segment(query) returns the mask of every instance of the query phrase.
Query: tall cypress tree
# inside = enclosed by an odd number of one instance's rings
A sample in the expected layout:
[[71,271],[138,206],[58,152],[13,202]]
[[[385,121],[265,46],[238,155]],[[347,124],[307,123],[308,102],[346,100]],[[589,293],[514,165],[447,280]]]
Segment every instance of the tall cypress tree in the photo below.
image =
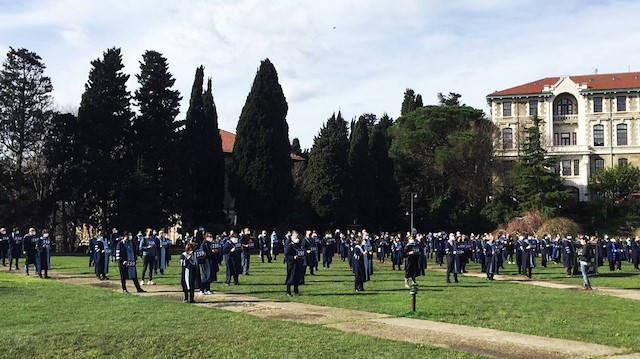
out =
[[[156,51],[146,51],[140,64],[140,72],[136,77],[140,85],[134,94],[141,113],[133,120],[134,140],[135,176],[128,177],[123,192],[118,211],[119,226],[144,225],[156,228],[167,226],[170,222],[170,216],[178,211],[177,201],[180,186],[179,177],[178,157],[175,150],[178,140],[176,130],[178,125],[176,118],[179,112],[179,103],[181,97],[178,91],[173,89],[175,80],[169,71],[166,58]],[[141,201],[146,209],[139,211],[138,205]],[[134,215],[139,223],[130,223]]]
[[122,72],[123,67],[120,49],[112,48],[103,53],[103,59],[97,59],[91,62],[92,66],[78,112],[79,132],[79,144],[82,149],[83,167],[87,172],[83,177],[83,190],[87,208],[95,209],[94,216],[95,221],[101,228],[106,229],[114,203],[118,197],[123,178],[126,178],[127,171],[132,168],[131,153],[131,121],[133,114],[130,108],[130,95],[126,88],[126,83],[129,77]]
[[366,117],[361,115],[352,127],[349,156],[349,162],[351,177],[354,184],[353,193],[353,219],[359,223],[368,227],[374,225],[374,207],[375,199],[373,174],[375,170],[374,167],[375,163],[372,160],[369,153],[369,136]]
[[202,149],[200,158],[201,162],[199,167],[201,178],[200,182],[202,186],[199,190],[199,196],[203,212],[202,214],[204,223],[220,223],[223,219],[223,204],[225,192],[225,169],[224,156],[222,150],[222,140],[219,132],[217,111],[212,92],[212,83],[210,77],[207,83],[207,88],[203,96],[203,108],[204,118],[200,138]]
[[291,152],[291,148],[288,137],[288,126],[286,120],[288,106],[277,76],[276,68],[266,58],[260,65],[238,122],[230,176],[232,193],[236,199],[235,206],[240,222],[246,225],[257,226],[273,226],[282,222],[288,213],[292,200],[293,186]]
[[198,175],[199,157],[199,141],[204,121],[203,93],[204,67],[200,66],[196,70],[194,81],[192,88],[188,112],[187,110],[185,129],[181,132],[181,137],[182,191],[182,219],[183,227],[189,229],[195,226],[204,224],[200,215],[198,206],[199,202],[198,189],[201,187],[200,182],[201,176]]
[[413,89],[407,88],[405,91],[401,108],[401,115],[407,114],[413,111],[418,108],[423,107],[422,95],[415,93]]
[[522,146],[521,155],[516,162],[512,173],[514,182],[516,195],[521,211],[537,210],[547,216],[555,215],[560,204],[571,195],[564,187],[563,181],[560,175],[551,171],[557,164],[557,158],[548,155],[541,143],[540,120],[536,115],[532,118],[533,124],[525,130],[526,138]]
[[321,219],[323,226],[342,227],[349,223],[351,183],[348,159],[349,153],[349,143],[346,123],[339,112],[336,118],[335,112],[328,120],[314,139],[314,143],[309,154],[309,160],[303,183],[303,191],[309,198],[312,208]]
[[394,177],[394,165],[393,161],[389,156],[389,149],[391,146],[391,137],[387,131],[394,121],[385,114],[373,128],[369,142],[369,149],[371,157],[375,165],[375,173],[373,174],[375,199],[374,207],[375,211],[375,224],[382,230],[394,230],[397,225],[400,199],[399,187],[397,182]]

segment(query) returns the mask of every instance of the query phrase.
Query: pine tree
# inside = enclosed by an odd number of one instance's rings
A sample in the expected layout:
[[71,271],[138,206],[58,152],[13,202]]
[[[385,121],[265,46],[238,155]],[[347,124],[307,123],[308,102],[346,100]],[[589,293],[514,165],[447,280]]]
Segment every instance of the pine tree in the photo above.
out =
[[288,213],[292,200],[293,187],[291,149],[288,137],[288,126],[286,120],[288,106],[280,85],[275,67],[267,58],[261,63],[241,114],[237,127],[230,178],[231,182],[231,190],[236,200],[235,205],[239,220],[245,225],[258,226],[273,226],[282,222]]
[[309,160],[303,183],[303,192],[309,197],[312,208],[321,219],[323,226],[342,227],[349,223],[351,185],[348,159],[349,153],[349,143],[346,123],[339,112],[336,118],[335,112],[328,120],[314,139],[314,143],[309,154]]
[[546,216],[554,216],[560,204],[571,195],[564,187],[563,181],[560,175],[551,171],[557,165],[557,159],[547,155],[546,151],[541,144],[540,119],[535,115],[532,120],[533,124],[525,130],[526,138],[522,146],[521,155],[514,166],[513,177],[516,197],[519,202],[519,206],[522,211],[538,210]]
[[123,67],[120,49],[112,48],[103,53],[103,59],[97,59],[91,62],[91,68],[78,113],[80,147],[84,150],[82,155],[83,167],[86,171],[82,187],[87,208],[95,208],[96,223],[103,229],[107,228],[113,206],[117,199],[123,181],[133,167],[131,152],[132,135],[131,122],[133,114],[130,108],[130,95],[126,88],[126,83],[129,77],[122,72]]
[[385,114],[373,128],[369,142],[369,151],[372,159],[375,164],[374,183],[375,202],[374,206],[375,212],[375,225],[382,230],[392,230],[396,229],[398,217],[400,199],[399,188],[394,176],[394,165],[393,161],[389,156],[389,150],[392,140],[388,130],[394,121]]
[[414,89],[407,88],[405,91],[403,100],[401,108],[401,116],[409,113],[423,106],[422,100],[422,96],[419,94],[415,94]]
[[368,227],[375,225],[374,220],[374,205],[375,201],[374,184],[375,163],[372,160],[369,154],[369,134],[367,124],[368,122],[366,116],[360,116],[358,120],[352,126],[349,156],[349,164],[351,176],[354,185],[353,190],[353,219],[358,223]]
[[12,179],[10,196],[11,202],[10,208],[14,211],[12,220],[16,224],[21,224],[23,220],[22,215],[24,189],[25,165],[30,159],[42,156],[42,145],[46,130],[50,123],[52,115],[51,106],[52,100],[51,93],[53,89],[50,78],[44,75],[45,66],[40,56],[23,48],[18,49],[10,48],[0,74],[0,140],[2,152],[8,153],[9,166]]
[[[134,154],[136,162],[136,179],[126,186],[133,187],[129,191],[135,195],[125,194],[119,202],[119,222],[132,218],[126,212],[130,209],[135,207],[136,193],[150,193],[161,202],[139,214],[140,224],[156,228],[170,225],[170,216],[178,211],[177,201],[180,186],[179,177],[179,159],[175,150],[178,138],[176,131],[178,124],[176,118],[179,113],[179,103],[181,97],[178,91],[172,89],[175,80],[169,71],[167,61],[161,54],[155,51],[146,51],[140,64],[140,73],[136,76],[140,85],[134,94],[141,113],[134,118],[133,124],[134,134]],[[153,198],[146,198],[143,202],[149,203]],[[140,188],[140,186],[149,186],[149,188]]]

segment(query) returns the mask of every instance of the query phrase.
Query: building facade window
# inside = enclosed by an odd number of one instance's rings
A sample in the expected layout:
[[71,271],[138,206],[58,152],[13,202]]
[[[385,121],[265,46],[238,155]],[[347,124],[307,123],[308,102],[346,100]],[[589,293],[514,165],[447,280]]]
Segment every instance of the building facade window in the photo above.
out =
[[602,97],[594,97],[593,100],[593,112],[596,113],[601,113],[602,111]]
[[569,115],[573,114],[573,104],[571,100],[564,98],[566,99],[561,99],[557,104],[557,115]]
[[558,146],[560,142],[560,136],[559,138],[560,134],[558,133],[554,133],[554,146]]
[[529,101],[529,114],[530,116],[534,116],[538,114],[538,101],[536,100],[533,100]]
[[571,160],[562,160],[561,163],[562,171],[562,175],[565,176],[571,176],[571,172],[572,162]]
[[573,131],[571,141],[572,145],[577,145],[577,134],[578,133],[574,132]]
[[604,167],[604,159],[596,159],[595,162],[595,172],[599,172],[598,171],[603,169]]
[[626,111],[626,96],[617,96],[616,99],[617,112],[622,112]]
[[594,124],[593,129],[594,146],[604,146],[604,126],[602,125],[595,125]]
[[570,133],[561,133],[560,141],[560,145],[565,146],[570,145]]
[[510,102],[503,102],[503,117],[509,117],[512,115],[511,108],[512,103]]
[[502,132],[502,141],[503,149],[507,150],[513,148],[513,129],[509,128],[504,128]]
[[573,174],[574,176],[578,176],[580,173],[580,161],[576,159],[574,160],[573,161]]
[[625,146],[628,144],[627,141],[627,125],[625,124],[619,124],[616,127],[617,146]]
[[627,158],[619,158],[618,161],[618,165],[622,165],[627,164],[628,161]]

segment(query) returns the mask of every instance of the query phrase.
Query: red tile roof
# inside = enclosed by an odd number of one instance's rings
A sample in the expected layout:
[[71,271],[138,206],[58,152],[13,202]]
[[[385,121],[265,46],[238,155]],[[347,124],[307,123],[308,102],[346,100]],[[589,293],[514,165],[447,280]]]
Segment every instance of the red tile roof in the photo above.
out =
[[[222,148],[223,152],[231,154],[233,150],[236,134],[220,129],[219,131],[222,141]],[[304,161],[305,159],[297,154],[291,153],[290,158],[295,161]]]
[[[628,72],[626,73],[600,74],[570,76],[570,79],[577,84],[586,84],[588,90],[604,90],[633,89],[640,88],[640,72]],[[557,83],[561,77],[548,77],[539,80],[489,94],[488,96],[501,96],[516,95],[535,94],[542,93],[545,85],[551,86]]]

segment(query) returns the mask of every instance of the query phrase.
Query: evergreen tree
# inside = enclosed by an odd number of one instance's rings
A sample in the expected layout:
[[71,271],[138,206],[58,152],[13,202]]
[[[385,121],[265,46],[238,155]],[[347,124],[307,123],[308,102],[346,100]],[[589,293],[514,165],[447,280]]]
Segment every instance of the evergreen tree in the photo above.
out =
[[292,140],[291,151],[294,154],[302,156],[303,152],[298,138],[297,137]]
[[239,219],[242,223],[256,227],[273,226],[283,221],[288,213],[292,198],[293,188],[291,149],[288,137],[288,126],[286,120],[288,106],[280,85],[275,67],[267,58],[261,64],[241,113],[237,127],[230,178],[232,195],[236,198],[235,206]]
[[401,116],[409,113],[423,106],[422,100],[422,96],[419,94],[415,94],[414,89],[407,88],[405,91],[403,100],[401,108]]
[[[176,118],[179,113],[179,104],[181,97],[178,91],[172,89],[176,80],[169,71],[167,61],[161,54],[155,51],[146,51],[140,64],[140,73],[136,76],[140,85],[135,94],[135,99],[139,107],[140,114],[134,118],[133,124],[134,136],[134,155],[136,160],[135,177],[127,186],[127,192],[140,193],[151,193],[163,202],[138,214],[140,221],[137,225],[151,226],[155,228],[169,226],[171,215],[177,212],[178,193],[180,188],[178,163],[179,159],[175,150],[178,138],[176,130],[178,125]],[[119,202],[119,226],[123,226],[122,221],[132,218],[126,212],[135,207],[138,199],[130,193],[123,196]],[[142,201],[147,205],[156,199],[146,198]],[[139,188],[143,185],[149,188]]]
[[519,203],[519,208],[523,211],[538,210],[546,216],[554,216],[561,203],[571,195],[564,187],[563,181],[560,175],[551,171],[557,165],[557,159],[547,155],[547,151],[541,145],[540,119],[535,115],[532,120],[533,124],[525,130],[526,137],[521,149],[521,155],[516,162],[514,167],[513,176],[515,195]]
[[456,93],[450,92],[449,95],[445,95],[439,91],[438,96],[439,104],[445,106],[460,106],[459,97],[460,99],[461,95]]
[[373,176],[375,172],[374,163],[369,154],[369,133],[367,125],[368,122],[366,116],[360,116],[352,127],[349,155],[349,162],[351,177],[353,181],[354,187],[352,192],[353,196],[353,219],[358,223],[368,227],[374,226],[374,218],[375,188]]
[[33,159],[39,158],[42,154],[42,145],[46,129],[50,124],[52,113],[50,109],[52,101],[51,94],[53,89],[50,78],[44,75],[45,66],[40,56],[23,48],[15,49],[10,47],[7,57],[0,72],[0,151],[7,154],[8,161],[7,165],[12,181],[8,197],[11,204],[7,209],[13,211],[12,220],[16,224],[21,224],[23,220],[22,215],[25,187],[24,180],[26,171],[25,166]]
[[375,173],[373,174],[375,199],[374,207],[375,213],[375,224],[382,230],[392,230],[396,229],[399,210],[400,197],[398,185],[394,177],[394,165],[393,161],[389,156],[389,150],[392,140],[388,130],[394,122],[385,114],[373,128],[369,142],[369,151],[375,167]]
[[120,49],[112,48],[103,53],[103,59],[97,59],[91,62],[92,66],[81,102],[78,114],[79,129],[78,142],[83,151],[82,156],[82,166],[86,172],[82,175],[83,181],[82,188],[86,202],[85,206],[94,212],[93,222],[103,229],[107,228],[112,209],[118,197],[123,180],[133,167],[131,152],[132,134],[131,121],[133,114],[130,108],[130,95],[125,86],[129,76],[122,72],[123,67]]
[[323,226],[342,227],[349,223],[351,183],[350,179],[348,158],[349,154],[349,143],[346,123],[339,112],[336,118],[335,112],[328,120],[314,139],[314,143],[309,154],[309,160],[303,183],[303,191],[309,198],[312,208],[320,218]]
[[207,84],[207,88],[203,96],[203,104],[204,120],[200,137],[202,151],[200,151],[200,174],[201,178],[200,182],[202,186],[199,191],[200,193],[201,207],[203,211],[202,216],[203,223],[220,223],[224,220],[223,213],[223,206],[225,191],[225,168],[224,155],[222,149],[222,140],[219,132],[217,111],[212,92],[212,83],[209,77]]

